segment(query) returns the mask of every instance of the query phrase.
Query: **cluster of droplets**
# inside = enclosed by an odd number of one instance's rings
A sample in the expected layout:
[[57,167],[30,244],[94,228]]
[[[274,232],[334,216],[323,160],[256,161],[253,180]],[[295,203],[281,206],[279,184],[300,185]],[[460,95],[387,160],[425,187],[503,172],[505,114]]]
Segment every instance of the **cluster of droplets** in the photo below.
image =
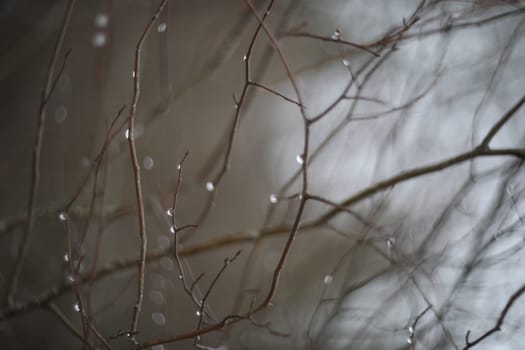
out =
[[414,333],[414,328],[411,326],[409,326],[408,329],[409,337],[407,337],[406,342],[410,345],[412,345],[413,341]]
[[336,29],[331,36],[332,39],[335,40],[340,40],[341,36],[340,30],[338,29]]
[[103,47],[106,45],[108,39],[105,30],[109,23],[109,16],[104,13],[98,13],[94,19],[94,24],[97,30],[93,35],[91,40],[93,46],[98,48]]

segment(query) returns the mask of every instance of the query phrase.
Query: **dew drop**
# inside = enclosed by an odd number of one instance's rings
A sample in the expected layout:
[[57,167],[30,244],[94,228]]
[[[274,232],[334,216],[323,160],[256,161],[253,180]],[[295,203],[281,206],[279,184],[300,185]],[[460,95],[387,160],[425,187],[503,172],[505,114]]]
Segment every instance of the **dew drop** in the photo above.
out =
[[91,164],[91,162],[89,158],[87,157],[83,157],[81,161],[81,166],[84,168],[89,168],[89,167]]
[[388,238],[386,243],[388,248],[390,249],[394,249],[393,248],[395,244],[395,240],[392,238]]
[[342,62],[345,67],[350,67],[350,60],[346,59],[343,59]]
[[200,310],[197,310],[196,312],[196,316],[201,316],[201,314]]
[[131,130],[127,129],[125,131],[125,138],[128,139],[129,139],[130,135],[130,131]]
[[338,30],[340,29],[336,29],[332,35],[331,38],[334,40],[339,40],[341,35],[340,31]]
[[67,282],[71,283],[75,282],[75,277],[72,275],[68,273],[67,272],[66,277]]
[[76,312],[80,312],[80,306],[78,302],[76,303],[75,303],[73,307]]
[[165,32],[167,28],[167,24],[164,22],[162,22],[158,24],[157,29],[158,32],[161,33]]
[[174,225],[171,225],[169,229],[172,234],[175,234],[176,233],[176,229]]
[[408,329],[408,331],[410,335],[414,334],[414,330],[412,326],[409,326]]
[[63,105],[59,107],[58,107],[56,111],[55,112],[55,120],[57,124],[60,124],[64,122],[67,118],[67,109]]
[[246,56],[248,55],[244,55],[243,57],[243,61],[246,61],[248,57]]
[[94,19],[94,23],[96,27],[103,28],[107,27],[109,22],[109,18],[107,14],[105,13],[97,13]]
[[297,163],[302,165],[304,163],[304,159],[302,155],[297,155],[296,157],[296,161]]
[[102,47],[106,44],[107,40],[107,36],[105,33],[101,32],[96,32],[92,37],[92,45],[95,47]]
[[153,288],[159,290],[163,290],[166,286],[166,281],[164,277],[160,274],[158,273],[154,273],[150,275],[151,284]]
[[213,192],[215,188],[214,184],[212,183],[214,182],[208,181],[206,184],[206,190],[209,192]]
[[160,249],[165,249],[169,247],[171,242],[169,238],[167,236],[163,235],[158,237],[158,245]]
[[410,337],[406,339],[406,341],[410,346],[412,344],[412,340]]
[[63,222],[67,221],[68,219],[67,213],[65,212],[61,212],[58,217],[59,217],[59,220]]
[[65,253],[63,257],[64,262],[69,262],[69,257],[68,253]]
[[163,269],[167,271],[172,271],[173,269],[173,261],[170,257],[166,256],[165,256],[160,259],[160,264]]
[[238,109],[239,108],[239,104],[237,103],[235,103],[234,106],[235,109]]
[[278,202],[278,198],[275,194],[271,194],[269,197],[269,202],[273,204],[277,203]]
[[177,165],[177,169],[179,172],[182,168],[182,165],[180,164]]
[[143,165],[146,170],[150,170],[152,169],[154,165],[154,162],[152,158],[153,157],[147,156],[143,159]]
[[132,71],[132,78],[135,78],[136,76],[136,72],[134,71]]
[[324,279],[323,281],[325,285],[328,285],[332,283],[333,281],[333,276],[331,275],[325,275]]
[[178,277],[179,279],[183,279],[183,275],[181,274],[179,274]]
[[163,313],[159,312],[153,312],[151,315],[152,321],[159,326],[164,326],[166,323],[166,319]]
[[173,208],[168,208],[166,211],[166,215],[172,217],[173,217]]

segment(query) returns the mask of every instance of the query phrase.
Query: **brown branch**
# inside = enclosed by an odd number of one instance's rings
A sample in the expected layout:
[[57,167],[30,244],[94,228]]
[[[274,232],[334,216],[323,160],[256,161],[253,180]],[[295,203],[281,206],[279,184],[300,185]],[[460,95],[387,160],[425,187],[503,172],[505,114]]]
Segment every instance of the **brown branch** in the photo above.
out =
[[15,266],[9,279],[6,297],[7,304],[14,304],[14,297],[17,291],[18,283],[24,261],[26,257],[35,223],[35,208],[37,200],[38,190],[40,179],[40,162],[47,108],[47,103],[54,86],[54,77],[55,69],[63,44],[66,32],[70,22],[71,17],[76,0],[68,0],[57,40],[54,47],[52,57],[49,64],[47,75],[41,98],[37,124],[37,132],[34,144],[32,158],[32,173],[26,221],[23,235],[18,250]]
[[138,269],[138,275],[137,298],[133,311],[133,315],[130,330],[132,334],[131,341],[135,342],[135,336],[138,328],[138,324],[144,296],[144,285],[147,247],[147,240],[145,216],[141,180],[140,165],[138,160],[134,137],[135,127],[135,118],[140,92],[141,64],[142,64],[142,47],[150,31],[166,5],[167,0],[162,0],[153,16],[148,23],[141,36],[135,48],[133,97],[132,97],[128,123],[128,141],[135,182],[135,187],[139,224],[140,248],[140,257]]
[[[223,265],[220,270],[219,270],[210,284],[202,299],[200,303],[199,312],[199,318],[197,326],[197,330],[200,329],[203,321],[206,302],[212,290],[216,283],[219,279],[230,263],[234,262],[241,253],[241,250],[238,250],[233,257],[225,259]],[[197,344],[199,339],[197,337],[195,340],[195,344]]]
[[286,36],[296,37],[316,39],[321,41],[328,42],[336,43],[338,44],[351,46],[359,49],[369,53],[379,58],[380,54],[372,50],[368,47],[364,45],[359,44],[345,40],[341,40],[340,35],[333,37],[328,37],[316,34],[309,33],[305,32],[289,32]]
[[[67,216],[67,212],[62,212],[59,217],[63,221],[65,226],[66,242],[66,249],[67,261],[69,270],[69,274],[68,278],[71,283],[72,287],[76,300],[75,311],[80,312],[83,328],[83,335],[85,342],[89,344],[88,329],[89,320],[87,319],[85,311],[85,306],[83,302],[81,293],[80,286],[81,281],[78,280],[77,275],[77,271],[74,265],[74,258],[72,252],[72,244],[71,233],[70,220]],[[91,348],[90,344],[88,348]]]
[[512,294],[500,314],[495,325],[478,338],[471,342],[469,339],[470,334],[470,330],[467,331],[465,338],[465,342],[466,344],[463,350],[469,349],[475,346],[493,334],[501,330],[501,326],[502,326],[506,316],[515,302],[525,293],[525,284]]

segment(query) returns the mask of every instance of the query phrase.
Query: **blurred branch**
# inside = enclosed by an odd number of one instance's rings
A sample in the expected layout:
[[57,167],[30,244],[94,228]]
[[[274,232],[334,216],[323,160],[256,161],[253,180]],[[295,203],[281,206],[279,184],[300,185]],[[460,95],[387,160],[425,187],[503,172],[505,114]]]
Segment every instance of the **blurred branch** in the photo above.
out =
[[[55,85],[59,77],[55,78],[55,69],[63,44],[66,32],[70,22],[71,17],[76,0],[68,0],[58,36],[48,68],[47,75],[40,102],[37,126],[37,132],[34,144],[32,159],[32,174],[30,186],[30,192],[24,231],[19,247],[15,265],[8,281],[8,287],[5,301],[11,305],[14,303],[14,297],[17,291],[18,283],[31,238],[34,227],[35,217],[35,208],[37,200],[40,178],[40,162],[47,108],[47,103]],[[64,60],[64,64],[60,70],[62,74],[65,61],[69,54],[67,53]]]

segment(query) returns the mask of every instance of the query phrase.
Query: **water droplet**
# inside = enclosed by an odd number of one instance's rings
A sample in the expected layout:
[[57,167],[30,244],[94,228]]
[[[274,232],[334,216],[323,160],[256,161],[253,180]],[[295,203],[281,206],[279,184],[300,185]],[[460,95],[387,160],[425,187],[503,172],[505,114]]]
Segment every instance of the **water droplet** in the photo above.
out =
[[96,14],[94,19],[94,23],[96,27],[103,28],[107,27],[109,22],[109,18],[107,14],[105,13],[99,13],[97,14]]
[[67,282],[71,283],[75,282],[75,277],[72,275],[68,273],[67,272],[66,277]]
[[88,168],[91,164],[91,162],[89,158],[85,157],[83,157],[81,161],[81,166],[84,168]]
[[65,212],[61,212],[58,217],[59,217],[59,220],[63,222],[67,221],[68,219],[67,213]]
[[167,271],[172,271],[173,269],[173,261],[170,257],[166,256],[165,256],[160,259],[160,264],[163,269]]
[[151,291],[150,290],[149,296],[151,301],[155,304],[159,305],[164,304],[164,300],[165,300],[163,293],[159,291],[155,290]]
[[239,104],[237,103],[235,103],[234,106],[235,109],[238,109],[239,108]]
[[67,118],[67,111],[66,107],[62,105],[63,106],[58,107],[56,111],[55,112],[55,120],[57,124],[60,124],[64,122]]
[[394,247],[395,243],[395,239],[391,238],[388,238],[386,244],[387,242],[387,246],[390,250],[391,249]]
[[132,71],[132,78],[135,78],[136,76],[136,72],[134,71]]
[[166,319],[163,313],[159,312],[153,312],[151,315],[152,321],[156,324],[160,326],[164,326],[166,323]]
[[159,273],[152,273],[154,274],[150,274],[150,277],[152,288],[157,290],[161,290],[165,289],[166,285],[166,281],[164,277]]
[[75,303],[73,307],[76,312],[80,312],[80,306],[78,302],[76,303]]
[[243,57],[243,61],[246,61],[248,57],[246,56],[248,55],[244,55]]
[[197,316],[201,316],[201,314],[200,310],[197,310],[196,313]]
[[143,123],[138,123],[135,125],[134,132],[134,136],[138,138],[138,137],[142,136],[142,135],[144,131],[144,127]]
[[179,172],[182,168],[182,165],[180,164],[177,165],[177,169]]
[[324,279],[323,281],[325,285],[328,285],[332,283],[333,281],[333,276],[331,275],[325,275]]
[[296,158],[296,162],[301,165],[304,163],[304,159],[302,155],[297,155]]
[[410,346],[412,344],[412,340],[410,337],[406,339],[406,341]]
[[130,131],[131,130],[127,129],[125,131],[125,138],[128,139],[129,139],[130,135]]
[[154,165],[154,162],[152,158],[153,157],[147,156],[143,158],[143,165],[146,170],[150,170],[152,169]]
[[105,33],[101,32],[96,32],[92,37],[92,45],[95,47],[102,47],[106,44],[107,40],[107,36]]
[[331,38],[334,40],[339,40],[341,35],[340,31],[338,30],[340,29],[336,29],[332,35]]
[[206,184],[206,190],[209,192],[213,192],[215,188],[214,184],[212,183],[214,182],[208,181]]
[[350,67],[350,60],[346,59],[343,59],[342,62],[345,67]]
[[183,279],[183,275],[181,274],[179,274],[178,277],[179,279]]
[[275,194],[271,194],[269,197],[269,202],[273,204],[277,203],[278,202],[278,198]]
[[171,218],[173,215],[173,208],[168,208],[166,211],[166,215],[170,216]]
[[160,249],[165,249],[169,247],[171,242],[168,236],[163,235],[158,237],[158,245]]
[[69,257],[68,253],[65,253],[63,257],[64,262],[69,262]]
[[412,335],[414,332],[414,330],[412,326],[409,326],[408,329],[409,334]]
[[157,29],[158,32],[161,33],[165,32],[167,28],[167,24],[164,22],[162,22],[158,24]]
[[169,229],[172,234],[175,234],[176,233],[176,229],[174,225],[171,225]]

